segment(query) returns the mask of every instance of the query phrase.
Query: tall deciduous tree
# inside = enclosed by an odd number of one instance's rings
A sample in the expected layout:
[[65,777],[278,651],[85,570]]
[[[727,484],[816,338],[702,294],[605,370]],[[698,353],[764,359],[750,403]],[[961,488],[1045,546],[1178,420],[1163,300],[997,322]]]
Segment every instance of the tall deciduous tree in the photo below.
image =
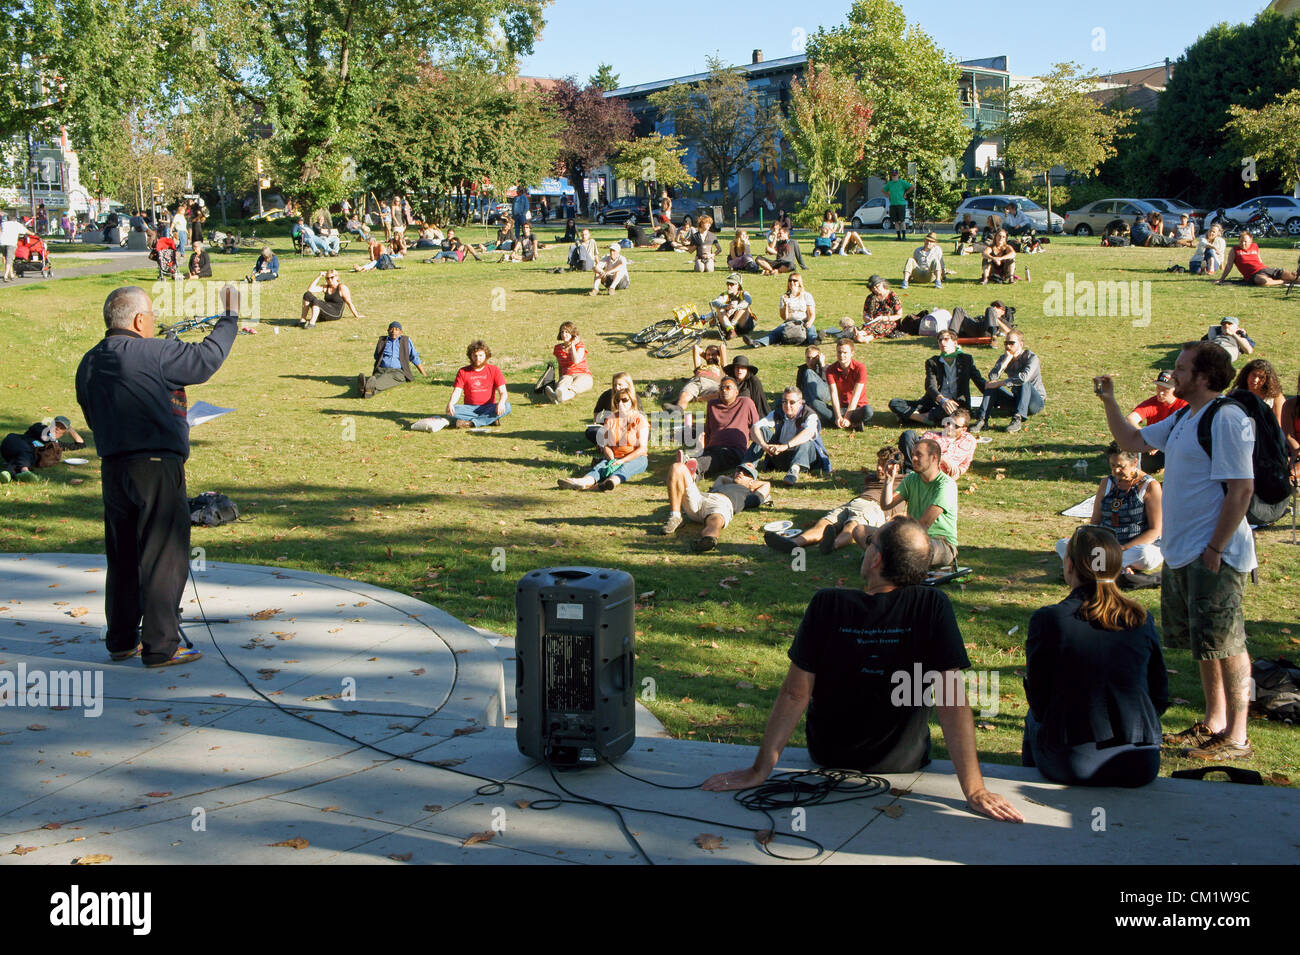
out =
[[559,120],[549,99],[529,85],[511,85],[506,79],[470,69],[448,70],[430,66],[395,86],[393,96],[379,106],[366,128],[365,160],[359,165],[366,181],[384,192],[409,192],[434,205],[439,218],[461,217],[463,204],[449,201],[453,195],[466,195],[471,184],[537,182],[552,171],[558,150]]
[[969,139],[958,97],[960,73],[957,63],[917,26],[908,24],[902,8],[889,0],[855,0],[844,25],[819,31],[807,39],[807,56],[836,74],[855,78],[872,115],[859,175],[885,176],[890,169],[906,169],[909,162],[916,162],[918,194],[933,198],[950,192],[944,177],[945,161],[959,158]]
[[716,175],[720,179],[723,208],[729,207],[729,183],[732,175],[762,158],[774,154],[779,121],[775,105],[762,105],[742,72],[727,66],[715,58],[709,58],[707,76],[696,84],[676,84],[649,97],[649,102],[663,112],[671,115],[675,132],[700,155],[709,175]]
[[313,207],[337,200],[346,192],[347,162],[360,146],[359,131],[376,106],[394,96],[410,65],[434,54],[449,61],[473,61],[485,72],[512,67],[516,54],[530,51],[546,0],[343,0],[323,3],[318,0],[283,0],[251,10],[244,0],[200,0],[186,7],[180,37],[186,44],[186,77],[195,87],[216,80],[257,108],[274,130],[281,167],[292,175],[284,187]]
[[1300,90],[1293,89],[1279,95],[1274,101],[1259,109],[1251,109],[1240,106],[1229,106],[1229,114],[1232,118],[1225,129],[1235,136],[1255,159],[1257,165],[1280,172],[1288,186],[1294,187],[1300,183]]
[[864,99],[855,78],[836,75],[810,62],[804,81],[796,80],[792,83],[790,116],[784,126],[785,139],[805,173],[810,188],[804,204],[797,216],[802,224],[811,225],[835,204],[839,189],[862,165],[873,112]]
[[614,144],[613,151],[615,158],[613,168],[617,178],[637,182],[655,183],[662,187],[673,188],[690,184],[696,181],[687,170],[682,160],[686,152],[679,137],[672,135],[663,135],[656,132],[633,140]]
[[1047,186],[1049,217],[1051,210],[1050,170],[1055,166],[1061,166],[1088,176],[1096,175],[1101,165],[1117,153],[1115,143],[1132,121],[1134,110],[1108,109],[1088,94],[1096,88],[1096,77],[1081,75],[1077,63],[1057,64],[1032,90],[1020,85],[1009,90],[1006,103],[1007,119],[996,129],[1005,142],[1005,155],[1011,166],[1019,171],[1043,175]]
[[585,213],[588,195],[582,190],[582,178],[604,163],[612,153],[614,144],[629,139],[636,123],[625,101],[604,97],[602,88],[594,82],[580,88],[572,77],[561,81],[549,94],[555,105],[563,125],[560,135],[560,164],[577,191]]

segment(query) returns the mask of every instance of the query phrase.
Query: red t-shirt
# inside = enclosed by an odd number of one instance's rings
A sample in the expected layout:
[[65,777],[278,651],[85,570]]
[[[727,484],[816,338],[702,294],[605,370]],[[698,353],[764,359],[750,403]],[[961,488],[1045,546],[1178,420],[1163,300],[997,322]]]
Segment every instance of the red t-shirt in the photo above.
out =
[[471,365],[460,368],[452,387],[463,390],[465,404],[480,405],[493,403],[496,389],[505,387],[504,377],[499,367],[488,364],[476,371]]
[[1184,399],[1176,398],[1171,404],[1165,405],[1160,403],[1156,396],[1152,396],[1132,410],[1148,425],[1158,423],[1188,405]]
[[560,342],[555,345],[553,351],[559,366],[559,377],[584,374],[590,374],[586,359],[585,345],[579,344],[579,348],[583,355],[582,360],[574,362],[570,357],[569,343]]
[[732,447],[743,451],[749,446],[752,426],[760,419],[752,400],[746,396],[739,396],[730,407],[724,405],[720,399],[714,399],[708,403],[706,418],[706,447]]
[[859,383],[863,384],[863,390],[856,407],[861,407],[869,404],[865,386],[867,381],[867,372],[864,365],[856,360],[851,360],[849,368],[844,370],[837,362],[827,368],[827,380],[829,385],[837,390],[842,411],[853,410],[848,405],[854,390]]
[[1240,247],[1236,248],[1236,266],[1245,279],[1250,279],[1265,267],[1260,258],[1258,244],[1252,244],[1247,250]]

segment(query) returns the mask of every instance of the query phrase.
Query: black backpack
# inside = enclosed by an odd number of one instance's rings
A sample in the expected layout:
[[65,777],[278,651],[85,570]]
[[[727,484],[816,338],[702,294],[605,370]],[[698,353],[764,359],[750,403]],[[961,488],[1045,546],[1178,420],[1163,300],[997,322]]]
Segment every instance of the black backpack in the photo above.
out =
[[1295,723],[1300,721],[1300,668],[1283,657],[1274,661],[1259,659],[1252,663],[1252,676],[1254,687],[1252,710],[1268,718]]
[[[1212,458],[1212,422],[1219,409],[1227,405],[1239,406],[1254,423],[1255,439],[1252,456],[1254,476],[1254,495],[1266,504],[1277,505],[1291,495],[1289,456],[1285,440],[1273,410],[1257,396],[1245,389],[1235,389],[1213,400],[1198,422],[1197,433],[1198,441],[1207,456]],[[1176,421],[1187,413],[1185,406],[1176,413]]]
[[215,527],[236,521],[239,516],[238,508],[226,495],[215,492],[205,492],[188,501],[192,525]]

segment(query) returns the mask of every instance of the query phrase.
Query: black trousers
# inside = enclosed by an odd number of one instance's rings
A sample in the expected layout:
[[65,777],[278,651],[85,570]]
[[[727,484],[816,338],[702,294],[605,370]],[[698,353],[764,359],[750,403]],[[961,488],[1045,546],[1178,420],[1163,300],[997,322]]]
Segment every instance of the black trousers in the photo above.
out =
[[191,524],[186,495],[184,461],[178,456],[141,454],[102,462],[102,487],[105,512],[107,650],[111,653],[130,650],[136,645],[138,627],[144,663],[160,663],[170,658],[180,644],[179,609],[188,569]]
[[35,461],[33,447],[30,441],[20,434],[12,433],[6,436],[0,444],[0,455],[7,469],[12,471],[16,474],[21,468],[35,468]]

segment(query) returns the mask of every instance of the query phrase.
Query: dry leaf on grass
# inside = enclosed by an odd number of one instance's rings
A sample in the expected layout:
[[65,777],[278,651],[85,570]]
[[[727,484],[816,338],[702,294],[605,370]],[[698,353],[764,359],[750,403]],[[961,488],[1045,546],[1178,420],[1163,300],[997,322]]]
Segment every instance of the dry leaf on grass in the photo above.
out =
[[876,807],[878,811],[882,812],[891,819],[896,819],[900,817],[904,814],[904,807],[892,803],[891,805],[883,807]]
[[265,609],[249,615],[250,619],[259,620],[267,620],[283,612],[281,608],[276,608],[272,609]]
[[703,833],[696,836],[694,841],[700,848],[708,851],[712,851],[726,848],[722,837],[711,833]]
[[105,863],[112,860],[112,856],[106,854],[98,853],[72,859],[72,864],[77,865],[91,865]]
[[1266,781],[1272,784],[1280,786],[1291,786],[1291,781],[1287,776],[1274,772],[1265,777]]
[[295,837],[291,839],[275,843],[269,845],[272,847],[282,847],[291,848],[296,850],[305,848],[309,846],[309,841],[302,837]]
[[761,613],[756,615],[755,619],[759,621],[770,621],[773,619],[771,615],[765,613]]
[[467,837],[462,843],[462,847],[466,847],[472,845],[489,841],[495,837],[496,832],[492,830],[486,830],[484,831],[476,832]]
[[412,852],[407,852],[405,853],[394,853],[387,855],[390,860],[401,862],[407,862],[411,860],[412,856]]

